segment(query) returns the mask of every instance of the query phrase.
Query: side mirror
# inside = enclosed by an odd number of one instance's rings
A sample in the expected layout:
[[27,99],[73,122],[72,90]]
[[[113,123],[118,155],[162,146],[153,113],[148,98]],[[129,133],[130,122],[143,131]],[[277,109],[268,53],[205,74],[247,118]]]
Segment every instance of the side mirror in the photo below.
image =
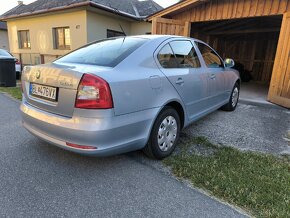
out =
[[226,58],[224,62],[225,67],[230,68],[234,67],[235,65],[235,63],[233,59],[227,58]]

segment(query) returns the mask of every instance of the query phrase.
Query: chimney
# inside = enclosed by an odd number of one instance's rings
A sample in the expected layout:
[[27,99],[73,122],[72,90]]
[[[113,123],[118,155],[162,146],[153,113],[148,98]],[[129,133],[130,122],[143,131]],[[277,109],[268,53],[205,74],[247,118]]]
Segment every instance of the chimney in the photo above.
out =
[[18,3],[18,5],[23,5],[23,1],[17,1]]

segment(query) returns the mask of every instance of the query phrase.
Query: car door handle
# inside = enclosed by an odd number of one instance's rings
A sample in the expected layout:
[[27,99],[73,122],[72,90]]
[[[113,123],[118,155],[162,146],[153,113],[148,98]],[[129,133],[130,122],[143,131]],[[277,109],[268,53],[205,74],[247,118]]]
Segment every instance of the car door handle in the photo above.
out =
[[184,80],[182,78],[178,78],[176,82],[175,83],[179,85],[180,85],[184,84]]
[[216,77],[216,75],[215,74],[211,74],[210,77],[210,79],[215,79]]

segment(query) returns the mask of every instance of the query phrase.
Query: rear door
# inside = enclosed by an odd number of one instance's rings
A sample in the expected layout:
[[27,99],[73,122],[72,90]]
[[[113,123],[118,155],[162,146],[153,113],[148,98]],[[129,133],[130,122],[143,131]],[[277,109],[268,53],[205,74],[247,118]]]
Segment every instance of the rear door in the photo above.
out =
[[228,94],[226,86],[227,82],[225,81],[226,79],[226,74],[223,61],[217,53],[211,48],[207,45],[201,42],[195,42],[200,52],[204,62],[205,66],[206,66],[205,71],[208,76],[209,88],[209,93],[210,97],[209,100],[209,104],[212,106],[219,104],[224,101],[228,98]]
[[171,83],[175,88],[179,94],[183,101],[186,106],[187,113],[190,120],[194,119],[203,113],[208,107],[207,99],[209,95],[208,90],[208,81],[207,76],[204,72],[204,70],[201,66],[199,59],[191,41],[189,40],[175,40],[166,44],[158,51],[157,58],[159,62],[160,66],[160,70],[164,73]]

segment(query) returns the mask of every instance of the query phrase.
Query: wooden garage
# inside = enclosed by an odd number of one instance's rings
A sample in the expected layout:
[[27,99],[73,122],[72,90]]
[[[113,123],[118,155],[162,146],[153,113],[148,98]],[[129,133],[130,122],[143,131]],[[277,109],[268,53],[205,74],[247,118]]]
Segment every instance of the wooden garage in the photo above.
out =
[[273,103],[290,108],[290,0],[184,0],[151,16],[149,19],[152,23],[152,34],[167,34],[188,36],[200,39],[208,43],[213,47],[224,57],[231,57],[238,63],[242,65],[251,76],[252,80],[269,85],[268,100]]

